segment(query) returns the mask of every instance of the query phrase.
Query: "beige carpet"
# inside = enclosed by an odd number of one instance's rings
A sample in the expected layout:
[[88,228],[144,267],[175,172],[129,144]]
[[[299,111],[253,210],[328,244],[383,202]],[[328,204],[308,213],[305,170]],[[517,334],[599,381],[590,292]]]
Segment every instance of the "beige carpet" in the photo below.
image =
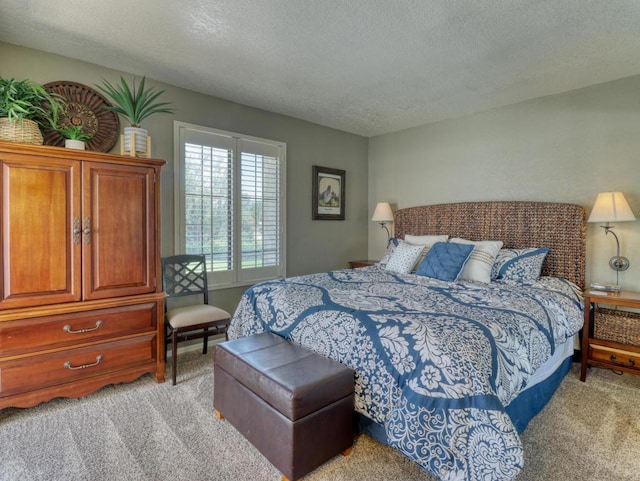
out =
[[[231,481],[280,481],[279,473],[241,436],[227,422],[217,420],[212,414],[212,355],[203,356],[197,353],[181,355],[177,386],[157,385],[149,375],[129,385],[111,386],[83,399],[56,400],[28,410],[8,409],[0,411],[0,481],[118,481],[122,480]],[[640,377],[628,375],[620,376],[608,371],[592,368],[585,384],[577,379],[576,365],[549,404],[522,435],[525,450],[526,466],[516,481],[585,480],[640,480]],[[372,480],[433,481],[425,472],[393,450],[365,436],[359,436],[350,456],[336,458],[304,478],[309,481],[368,481]]]

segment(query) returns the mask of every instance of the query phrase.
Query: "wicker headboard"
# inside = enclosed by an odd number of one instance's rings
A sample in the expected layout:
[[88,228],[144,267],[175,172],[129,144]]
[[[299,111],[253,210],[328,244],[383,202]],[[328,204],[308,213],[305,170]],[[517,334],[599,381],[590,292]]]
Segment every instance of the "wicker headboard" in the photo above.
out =
[[584,208],[576,204],[514,201],[495,201],[491,202],[471,202],[433,205],[405,208],[394,212],[394,223],[395,235],[401,239],[406,234],[418,235],[437,234],[447,234],[451,237],[460,237],[472,240],[503,240],[505,248],[548,247],[549,251],[543,266],[542,274],[563,277],[584,288],[585,278],[586,229]]

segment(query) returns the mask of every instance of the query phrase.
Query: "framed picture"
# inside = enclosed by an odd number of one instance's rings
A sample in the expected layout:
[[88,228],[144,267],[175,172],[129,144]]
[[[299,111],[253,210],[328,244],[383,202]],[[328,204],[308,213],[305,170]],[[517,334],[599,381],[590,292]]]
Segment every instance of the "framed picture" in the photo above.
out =
[[313,166],[312,203],[312,216],[313,220],[345,220],[345,171],[341,170],[317,166]]

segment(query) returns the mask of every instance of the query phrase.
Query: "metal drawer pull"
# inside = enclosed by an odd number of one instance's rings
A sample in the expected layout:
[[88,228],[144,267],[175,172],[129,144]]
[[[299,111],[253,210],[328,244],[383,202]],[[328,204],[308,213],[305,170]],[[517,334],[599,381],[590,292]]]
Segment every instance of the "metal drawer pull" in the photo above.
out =
[[95,327],[76,330],[72,330],[71,326],[70,325],[66,325],[63,327],[63,331],[74,334],[84,333],[94,331],[98,329],[103,325],[103,321],[99,319],[96,323]]
[[629,359],[628,363],[620,362],[619,363],[616,359],[616,355],[614,354],[613,353],[610,357],[610,361],[614,364],[621,366],[635,366],[635,359],[631,358]]
[[81,365],[79,366],[75,366],[75,367],[71,365],[71,361],[68,361],[64,363],[64,368],[72,370],[78,370],[92,367],[97,366],[103,359],[103,357],[104,356],[100,355],[96,357],[96,362],[94,363]]

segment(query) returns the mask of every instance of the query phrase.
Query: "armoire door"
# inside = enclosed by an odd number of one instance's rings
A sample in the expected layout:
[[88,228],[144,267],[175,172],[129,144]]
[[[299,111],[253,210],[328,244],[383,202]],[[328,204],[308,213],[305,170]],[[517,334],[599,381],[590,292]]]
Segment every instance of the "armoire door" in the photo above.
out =
[[83,265],[84,269],[83,296],[85,300],[151,293],[155,291],[156,229],[155,220],[156,196],[154,168],[103,163],[85,163],[83,167]]
[[81,299],[81,237],[80,233],[81,189],[80,161],[16,155],[5,153],[0,157],[1,167],[2,210],[0,223],[2,248],[0,259],[2,272],[0,284],[0,309],[35,306],[76,301]]

